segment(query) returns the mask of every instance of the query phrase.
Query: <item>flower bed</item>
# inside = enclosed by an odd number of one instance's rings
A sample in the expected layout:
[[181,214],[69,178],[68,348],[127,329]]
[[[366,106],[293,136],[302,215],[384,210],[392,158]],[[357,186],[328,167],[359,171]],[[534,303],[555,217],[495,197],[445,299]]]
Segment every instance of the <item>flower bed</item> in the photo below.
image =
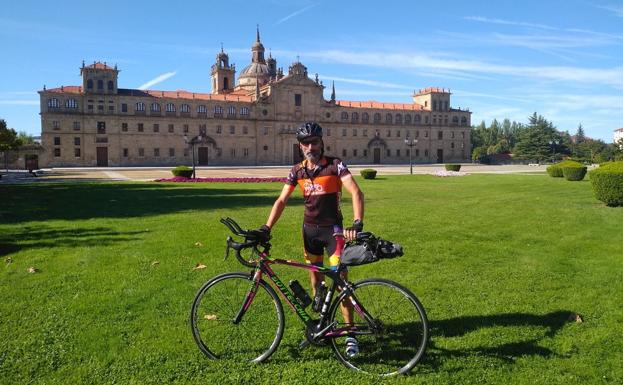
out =
[[432,174],[432,175],[440,177],[447,177],[464,176],[468,175],[468,174],[464,172],[452,171],[445,171],[441,170],[443,171],[437,171]]
[[169,182],[212,183],[254,183],[277,182],[285,183],[287,178],[281,177],[221,177],[199,178],[187,178],[179,176],[178,177],[157,179],[155,182]]

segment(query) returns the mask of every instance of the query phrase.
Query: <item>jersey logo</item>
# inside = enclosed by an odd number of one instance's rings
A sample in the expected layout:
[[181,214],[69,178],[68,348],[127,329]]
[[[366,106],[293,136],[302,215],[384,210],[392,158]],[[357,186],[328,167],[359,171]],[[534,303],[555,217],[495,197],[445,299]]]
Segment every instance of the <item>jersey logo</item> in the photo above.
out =
[[345,163],[341,162],[339,162],[337,166],[337,173],[340,177],[344,171],[348,171],[348,169]]
[[317,183],[313,183],[313,182],[309,180],[305,180],[303,188],[304,188],[304,195],[324,194],[326,192],[325,191],[322,185]]

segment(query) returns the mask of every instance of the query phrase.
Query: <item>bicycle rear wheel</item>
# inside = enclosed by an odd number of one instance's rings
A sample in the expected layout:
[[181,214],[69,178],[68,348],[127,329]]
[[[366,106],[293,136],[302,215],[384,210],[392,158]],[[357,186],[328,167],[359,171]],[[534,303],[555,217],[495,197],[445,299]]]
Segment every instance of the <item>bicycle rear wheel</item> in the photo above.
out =
[[[341,337],[331,339],[333,350],[343,364],[352,369],[382,376],[389,376],[409,372],[423,356],[429,336],[427,316],[422,305],[412,292],[397,283],[383,279],[367,279],[354,284],[353,294],[357,303],[365,309],[372,319],[364,319],[357,311],[353,312],[353,323],[351,332]],[[340,308],[342,303],[352,303],[351,298],[342,293],[334,302],[330,310],[330,318],[337,323],[336,329],[349,327],[344,323]],[[359,344],[359,353],[350,358],[346,353],[346,339],[349,335],[356,337]]]
[[242,308],[248,293],[253,284],[252,274],[242,273],[227,273],[212,278],[200,288],[193,302],[190,317],[190,322],[193,336],[201,351],[212,359],[232,359],[240,361],[263,362],[277,349],[283,334],[284,326],[284,317],[282,305],[276,293],[265,281],[261,280],[251,304],[244,314],[240,322],[234,324],[234,320]]

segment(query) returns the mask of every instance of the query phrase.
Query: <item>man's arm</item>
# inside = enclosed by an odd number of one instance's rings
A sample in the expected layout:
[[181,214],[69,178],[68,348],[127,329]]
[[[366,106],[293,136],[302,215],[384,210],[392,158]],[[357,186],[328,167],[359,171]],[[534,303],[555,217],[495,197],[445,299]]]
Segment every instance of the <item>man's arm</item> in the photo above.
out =
[[[363,222],[364,216],[364,195],[356,182],[350,173],[341,178],[342,184],[351,195],[352,199],[353,211],[353,219]],[[356,230],[346,230],[344,235],[347,240],[352,240],[356,235]]]
[[271,210],[270,214],[266,223],[269,229],[272,229],[273,225],[277,222],[281,215],[286,205],[290,195],[294,191],[295,187],[286,183],[283,188],[279,196],[275,202]]

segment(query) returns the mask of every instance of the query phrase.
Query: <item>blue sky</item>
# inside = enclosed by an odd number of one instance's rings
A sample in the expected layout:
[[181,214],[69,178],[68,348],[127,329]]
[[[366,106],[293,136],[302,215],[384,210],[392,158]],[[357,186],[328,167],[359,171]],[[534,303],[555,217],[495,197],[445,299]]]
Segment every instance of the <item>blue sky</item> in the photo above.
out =
[[210,68],[222,43],[239,73],[250,61],[250,48],[255,38],[255,27],[259,23],[262,42],[284,70],[299,56],[312,76],[317,73],[326,86],[325,95],[329,99],[331,82],[335,80],[337,100],[374,100],[388,102],[410,102],[413,90],[433,86],[451,89],[453,107],[469,108],[473,113],[473,123],[507,118],[523,122],[535,111],[554,122],[558,129],[574,133],[581,122],[588,136],[611,142],[613,130],[623,127],[623,0],[481,1],[315,1],[296,0],[159,2],[155,1],[69,1],[43,2],[23,0],[4,4],[0,19],[0,75],[0,115],[10,127],[36,135],[40,134],[38,89],[81,84],[79,69],[83,59],[88,64],[96,60],[119,65],[119,87],[210,92]]

